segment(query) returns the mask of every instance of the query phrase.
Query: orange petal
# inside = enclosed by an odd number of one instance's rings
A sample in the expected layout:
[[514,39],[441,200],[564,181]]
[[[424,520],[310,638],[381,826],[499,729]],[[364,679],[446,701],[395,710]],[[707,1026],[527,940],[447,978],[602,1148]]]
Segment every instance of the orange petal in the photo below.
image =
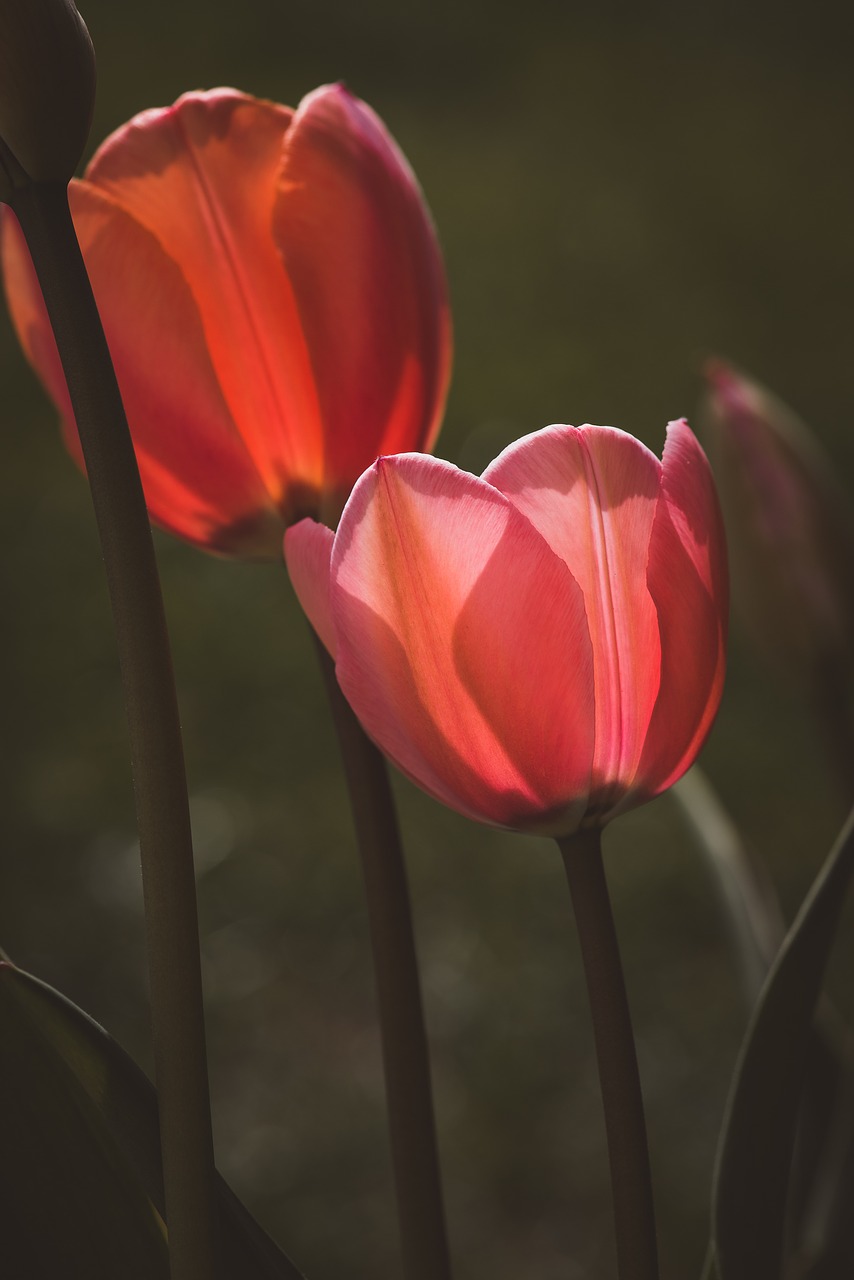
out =
[[281,255],[294,290],[318,391],[326,442],[324,486],[342,504],[359,475],[380,454],[430,448],[437,432],[446,394],[450,363],[450,321],[442,262],[430,217],[408,164],[376,115],[340,85],[318,89],[301,102],[285,140],[285,154],[274,224]]
[[[155,238],[112,202],[83,182],[70,190],[77,231],[95,292],[128,416],[151,518],[166,529],[208,549],[252,555],[277,555],[281,545],[282,524],[233,424],[210,361],[195,304],[179,269],[163,252]],[[69,446],[79,461],[82,457],[58,355],[26,248],[15,224],[7,220],[4,230],[4,265],[13,319],[27,351],[62,413]]]
[[338,675],[341,687],[367,731],[400,768],[426,790],[458,811],[494,824],[549,833],[574,831],[587,807],[593,747],[592,654],[581,592],[566,567],[524,517],[493,487],[446,464],[417,454],[381,459],[357,484],[343,515],[333,549],[331,601],[338,646]]
[[293,115],[290,109],[254,99],[231,90],[187,94],[169,108],[144,112],[106,141],[87,170],[87,179],[154,235],[165,252],[178,263],[197,306],[211,360],[235,424],[274,503],[287,507],[289,486],[317,490],[322,476],[323,440],[312,370],[292,292],[272,232],[284,140]]

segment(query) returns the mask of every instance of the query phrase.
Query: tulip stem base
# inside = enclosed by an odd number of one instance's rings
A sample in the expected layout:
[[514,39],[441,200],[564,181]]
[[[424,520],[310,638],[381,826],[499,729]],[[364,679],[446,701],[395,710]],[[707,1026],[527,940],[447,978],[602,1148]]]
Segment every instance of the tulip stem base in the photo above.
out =
[[392,1156],[406,1280],[450,1280],[451,1269],[445,1221],[432,1098],[429,1061],[409,891],[394,802],[385,759],[364,732],[338,685],[333,661],[322,644],[314,637],[343,761],[362,866],[374,960]]
[[599,830],[583,830],[557,842],[563,858],[575,914],[590,1003],[605,1118],[614,1208],[619,1280],[658,1280],[657,1248],[651,1175],[642,1094],[629,1008],[616,933],[601,853],[601,838]]
[[84,454],[110,593],[127,714],[141,855],[164,1183],[172,1280],[209,1280],[217,1274],[218,1258],[213,1151],[201,981],[196,894],[184,758],[168,635],[149,522],[130,435],[109,352],[72,222],[64,184],[34,184],[15,191],[13,206],[28,244],[57,343]]

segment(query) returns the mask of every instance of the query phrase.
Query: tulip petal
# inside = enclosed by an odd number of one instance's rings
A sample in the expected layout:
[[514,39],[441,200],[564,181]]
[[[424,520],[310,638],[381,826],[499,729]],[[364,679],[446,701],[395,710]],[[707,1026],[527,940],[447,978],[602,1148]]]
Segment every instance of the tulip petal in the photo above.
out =
[[708,462],[686,421],[670,423],[662,462],[661,491],[650,543],[648,577],[650,593],[657,607],[661,640],[661,690],[652,717],[637,780],[640,800],[660,793],[676,781],[694,760],[708,733],[720,702],[724,682],[728,600],[728,582],[725,539],[715,488]]
[[2,237],[2,263],[4,284],[8,307],[20,342],[29,362],[41,377],[51,398],[65,420],[70,420],[72,416],[66,382],[52,330],[48,320],[35,270],[21,228],[11,208],[4,206],[0,211],[0,233]]
[[275,505],[288,505],[284,478],[316,492],[321,482],[323,458],[323,438],[312,370],[290,286],[271,232],[284,140],[292,118],[291,110],[228,90],[186,94],[171,107],[144,112],[112,136],[100,149],[85,178],[146,227],[181,268],[198,307],[210,356],[232,416]]
[[312,626],[330,654],[336,656],[335,632],[330,605],[330,562],[334,539],[333,530],[310,519],[304,519],[286,531],[284,543],[285,558],[289,575],[297,597]]
[[285,140],[285,155],[274,219],[275,234],[293,289],[310,352],[326,436],[326,486],[337,493],[339,506],[328,515],[336,517],[355,479],[380,454],[431,447],[437,432],[446,394],[450,362],[450,319],[442,264],[432,224],[413,173],[376,114],[341,86],[326,86],[310,94],[301,102]]
[[593,771],[596,808],[609,808],[614,796],[632,784],[659,689],[660,655],[657,613],[646,583],[647,554],[658,495],[661,463],[639,440],[613,428],[554,426],[527,436],[508,447],[487,469],[483,476],[522,511],[566,564],[583,591],[594,656],[596,700],[596,742]]
[[338,644],[337,671],[341,687],[372,739],[420,786],[461,813],[498,825],[550,833],[575,830],[587,807],[594,731],[592,656],[581,591],[566,568],[525,518],[493,487],[442,462],[417,454],[379,460],[359,481],[345,509],[333,549],[331,599]]
[[[156,524],[197,544],[226,553],[263,554],[281,546],[282,523],[233,424],[210,361],[195,304],[177,266],[163,253],[153,236],[88,184],[74,184],[70,193],[76,227],[93,285],[129,418],[149,510]],[[34,271],[16,223],[4,221],[4,264],[11,311],[28,355],[44,379],[63,417],[69,448],[83,462],[62,370]]]

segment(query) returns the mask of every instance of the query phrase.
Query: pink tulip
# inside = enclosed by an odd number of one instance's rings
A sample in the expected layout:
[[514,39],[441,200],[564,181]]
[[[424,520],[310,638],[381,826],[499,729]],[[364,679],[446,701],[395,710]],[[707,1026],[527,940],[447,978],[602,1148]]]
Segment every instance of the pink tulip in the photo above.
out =
[[560,836],[606,821],[665,790],[690,766],[704,742],[720,702],[724,676],[728,585],[724,536],[709,464],[685,420],[670,424],[662,462],[635,438],[613,428],[552,426],[515,442],[477,478],[441,461],[412,453],[378,460],[359,480],[344,510],[337,533],[308,519],[288,530],[285,542],[287,564],[301,604],[336,663],[340,686],[367,733],[407,776],[436,798],[469,817],[508,828]]
[[[295,110],[226,89],[184,95],[172,107],[143,112],[105,141],[68,197],[122,392],[151,520],[204,549],[239,557],[279,559],[284,527],[307,514],[334,522],[360,473],[381,453],[431,448],[441,421],[450,368],[450,319],[441,256],[428,210],[408,163],[374,112],[339,84],[315,89]],[[3,262],[11,314],[23,346],[62,414],[68,445],[79,462],[81,453],[64,378],[41,296],[17,223],[8,217],[3,228]]]

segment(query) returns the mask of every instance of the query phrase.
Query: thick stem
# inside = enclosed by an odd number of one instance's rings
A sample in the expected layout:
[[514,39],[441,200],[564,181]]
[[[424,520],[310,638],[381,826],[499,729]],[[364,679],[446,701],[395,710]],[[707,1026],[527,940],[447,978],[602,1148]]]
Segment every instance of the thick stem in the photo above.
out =
[[406,1280],[450,1280],[451,1272],[442,1196],[431,1088],[429,1060],[408,886],[394,802],[384,758],[365,734],[338,686],[333,662],[323,645],[314,637],[343,760],[363,872],[375,968],[390,1137]]
[[36,184],[16,192],[14,206],[33,258],[64,370],[84,454],[100,537],[115,625],[128,722],[142,866],[155,1059],[172,1280],[211,1280],[217,1269],[213,1150],[201,983],[196,896],[185,769],[171,657],[149,523],[130,435],[104,334],[70,216],[65,187]]
[[658,1263],[651,1175],[640,1079],[622,966],[601,855],[599,830],[585,830],[557,841],[562,854],[575,913],[591,1009],[605,1119],[614,1207],[619,1280],[658,1280]]

